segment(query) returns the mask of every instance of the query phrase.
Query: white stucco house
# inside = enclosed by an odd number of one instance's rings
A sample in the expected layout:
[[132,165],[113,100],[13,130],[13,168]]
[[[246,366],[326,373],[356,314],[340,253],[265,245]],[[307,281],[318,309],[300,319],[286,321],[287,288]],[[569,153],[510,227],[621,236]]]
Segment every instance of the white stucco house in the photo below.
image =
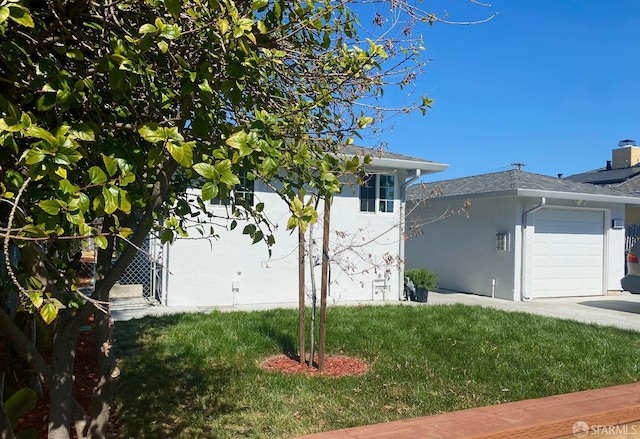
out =
[[[421,175],[443,171],[447,165],[394,153],[357,148],[345,154],[369,154],[374,158],[367,170],[369,176],[364,185],[348,182],[332,203],[330,252],[331,265],[329,301],[352,300],[396,300],[402,296],[403,287],[404,251],[403,235],[405,192],[407,186]],[[275,235],[276,240],[271,257],[263,243],[252,245],[249,236],[241,234],[244,227],[242,222],[233,230],[228,229],[228,222],[211,221],[218,238],[212,240],[194,239],[200,235],[193,229],[188,239],[177,239],[168,249],[168,276],[161,302],[170,306],[216,306],[298,302],[298,234],[285,230],[290,213],[287,205],[262,182],[245,182],[242,189],[252,204],[264,203],[266,215],[276,224]],[[322,218],[319,219],[313,231],[317,249],[321,249]],[[212,209],[224,216],[227,207],[224,201],[214,199]],[[191,189],[190,194],[197,195],[198,189]],[[206,222],[204,214],[199,220]],[[319,259],[319,253],[311,256]],[[322,213],[322,204],[317,210]],[[318,287],[320,278],[318,265]]]
[[624,275],[625,206],[640,206],[640,199],[618,190],[514,170],[413,186],[409,189],[408,200],[424,200],[436,191],[439,195],[430,199],[426,206],[418,207],[407,216],[407,227],[458,209],[467,199],[471,202],[466,214],[454,214],[422,226],[422,232],[409,239],[406,244],[407,269],[425,267],[439,274],[439,288],[518,301],[549,297],[594,296],[621,290],[620,280]]

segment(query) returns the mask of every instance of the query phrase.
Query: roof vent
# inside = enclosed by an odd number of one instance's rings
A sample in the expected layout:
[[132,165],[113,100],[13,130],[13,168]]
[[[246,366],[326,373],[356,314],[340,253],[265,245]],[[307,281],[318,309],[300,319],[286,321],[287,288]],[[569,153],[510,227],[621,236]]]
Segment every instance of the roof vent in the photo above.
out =
[[620,140],[618,144],[619,147],[634,146],[636,146],[636,144],[635,140],[630,139],[626,139],[624,140]]

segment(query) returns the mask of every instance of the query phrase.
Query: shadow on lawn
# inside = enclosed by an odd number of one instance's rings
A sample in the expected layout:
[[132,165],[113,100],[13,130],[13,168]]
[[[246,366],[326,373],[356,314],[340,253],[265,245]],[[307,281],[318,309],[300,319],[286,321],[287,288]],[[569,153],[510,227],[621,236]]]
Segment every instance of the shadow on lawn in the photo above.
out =
[[[182,319],[179,314],[117,323],[115,332],[116,354],[121,361],[122,376],[118,392],[112,431],[117,432],[115,437],[157,438],[162,437],[173,438],[190,436],[197,437],[199,432],[192,430],[194,416],[213,419],[240,409],[229,403],[224,391],[230,382],[239,376],[238,368],[224,362],[213,363],[198,352],[188,346],[181,346],[181,355],[171,354],[159,348],[152,340],[157,336],[159,328],[165,328],[176,324]],[[143,349],[138,342],[139,337],[147,340]]]
[[284,331],[282,327],[277,327],[272,324],[273,319],[272,319],[265,316],[260,324],[257,328],[258,333],[274,341],[281,349],[283,354],[292,355],[297,353],[296,345],[294,340],[291,335]]

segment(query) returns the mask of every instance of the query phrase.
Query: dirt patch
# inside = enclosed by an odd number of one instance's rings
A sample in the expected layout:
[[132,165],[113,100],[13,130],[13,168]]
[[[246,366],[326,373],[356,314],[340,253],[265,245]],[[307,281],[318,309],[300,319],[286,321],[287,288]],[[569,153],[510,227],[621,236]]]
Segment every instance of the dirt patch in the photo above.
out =
[[366,374],[369,369],[369,365],[361,359],[345,356],[325,356],[324,370],[320,371],[317,367],[317,356],[314,357],[314,362],[312,368],[307,365],[308,361],[304,364],[300,363],[299,356],[282,354],[268,358],[259,365],[262,370],[281,373],[291,375],[301,374],[309,376],[337,377],[352,376],[357,376]]

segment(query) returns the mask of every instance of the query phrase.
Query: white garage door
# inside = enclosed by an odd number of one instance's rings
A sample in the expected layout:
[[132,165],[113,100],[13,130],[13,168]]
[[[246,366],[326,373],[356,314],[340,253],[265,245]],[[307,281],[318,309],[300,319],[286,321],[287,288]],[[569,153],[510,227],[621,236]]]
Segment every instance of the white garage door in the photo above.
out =
[[533,297],[556,297],[602,295],[603,291],[604,231],[604,212],[561,209],[541,209],[535,213],[535,227],[533,265]]

